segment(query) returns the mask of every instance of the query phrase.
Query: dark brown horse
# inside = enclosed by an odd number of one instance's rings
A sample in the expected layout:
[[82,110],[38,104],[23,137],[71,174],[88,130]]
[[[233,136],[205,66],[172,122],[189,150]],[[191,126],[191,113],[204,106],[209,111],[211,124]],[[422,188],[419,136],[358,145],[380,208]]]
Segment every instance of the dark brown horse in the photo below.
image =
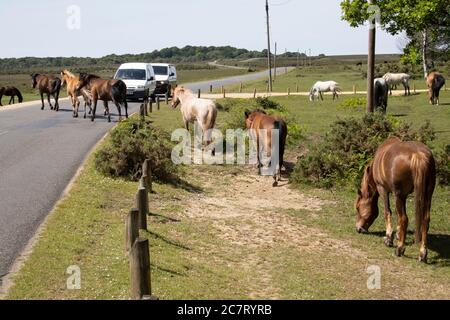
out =
[[435,105],[439,105],[439,101],[440,91],[445,84],[445,79],[440,73],[436,72],[433,72],[428,75],[427,80],[427,84],[429,91],[429,98],[430,104]]
[[[44,104],[44,94],[48,95],[47,96],[48,102],[51,110],[59,111],[59,98],[61,87],[61,79],[57,77],[50,75],[43,75],[35,73],[31,75],[32,81],[32,85],[33,89],[38,88],[41,98],[42,105],[41,110],[44,110],[45,105]],[[55,100],[55,108],[51,103],[50,97],[52,96]]]
[[[265,112],[257,110],[245,112],[246,125],[250,132],[250,137],[256,142],[258,162],[258,166],[260,169],[263,165],[261,159],[265,151],[265,156],[270,157],[273,161],[272,148],[276,143],[279,151],[278,157],[279,163],[270,163],[276,167],[276,171],[274,174],[274,179],[275,181],[273,185],[275,187],[281,179],[281,169],[284,163],[284,156],[286,140],[288,132],[286,123],[281,118],[267,115]],[[279,141],[273,141],[273,136],[274,130],[278,130]]]
[[430,149],[422,143],[416,142],[403,142],[397,138],[391,138],[379,147],[372,162],[366,168],[356,204],[357,214],[356,228],[359,233],[367,233],[370,227],[378,216],[378,200],[380,195],[384,204],[384,213],[386,221],[386,232],[385,243],[388,247],[393,246],[393,229],[391,221],[392,213],[390,207],[389,196],[393,193],[398,218],[396,255],[400,257],[404,254],[408,223],[408,218],[406,212],[406,201],[408,196],[415,191],[415,208],[416,220],[415,243],[420,243],[420,254],[419,261],[427,262],[427,236],[429,227],[432,198],[436,182],[436,167],[434,158]]
[[21,103],[23,102],[23,97],[21,93],[17,88],[13,87],[1,87],[0,90],[0,106],[4,106],[2,104],[2,98],[3,96],[7,96],[11,97],[9,103],[9,104],[13,104],[15,103],[15,99],[16,95],[18,98],[18,102]]
[[[128,118],[128,106],[126,98],[127,90],[126,84],[121,80],[107,80],[91,74],[80,74],[80,80],[77,89],[78,91],[85,87],[90,92],[93,104],[92,119],[94,122],[98,100],[102,100],[104,102],[105,112],[108,116],[108,122],[111,122],[111,118],[108,103],[110,100],[116,105],[119,115],[119,122],[122,118],[121,107],[123,103],[125,110],[126,118]],[[86,110],[84,116],[86,119]]]

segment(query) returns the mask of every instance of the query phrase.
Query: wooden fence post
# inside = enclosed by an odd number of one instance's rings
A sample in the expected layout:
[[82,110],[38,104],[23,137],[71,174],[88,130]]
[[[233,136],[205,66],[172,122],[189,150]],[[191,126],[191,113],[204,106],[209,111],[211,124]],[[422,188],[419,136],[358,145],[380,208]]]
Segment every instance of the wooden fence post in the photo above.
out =
[[415,95],[416,93],[416,85],[414,81],[413,86],[413,91]]
[[240,86],[239,93],[242,93],[243,89],[243,84],[244,83],[240,82]]
[[356,94],[357,92],[356,85],[353,85],[353,94]]
[[151,296],[151,285],[150,264],[150,260],[149,243],[148,239],[138,238],[133,244],[131,251],[130,260],[131,291],[131,298],[134,300],[141,300],[145,296]]
[[153,100],[151,99],[149,99],[149,112],[152,113],[153,111]]
[[139,236],[139,226],[138,219],[139,213],[137,209],[132,209],[129,213],[126,218],[126,229],[125,233],[126,239],[126,252],[128,253],[130,252],[134,242]]
[[223,97],[225,100],[226,96],[226,91],[227,90],[223,89]]
[[149,200],[148,193],[146,188],[140,186],[136,195],[136,206],[137,208],[139,213],[138,218],[138,226],[140,230],[147,230],[147,217],[149,213]]
[[160,97],[158,96],[156,98],[157,108],[158,112],[160,109]]
[[290,96],[290,88],[288,88],[287,91],[287,95]]
[[169,105],[169,94],[167,91],[165,94],[165,101],[166,105]]
[[254,88],[253,98],[255,99],[257,94],[257,90],[258,89]]
[[212,93],[213,91],[213,85],[210,85],[210,87],[209,92]]
[[145,187],[149,193],[152,193],[153,192],[152,185],[152,172],[149,159],[146,159],[143,164],[142,171],[142,179]]
[[202,98],[201,97],[201,89],[198,89],[198,99]]
[[299,93],[299,85],[300,84],[296,83],[296,92]]

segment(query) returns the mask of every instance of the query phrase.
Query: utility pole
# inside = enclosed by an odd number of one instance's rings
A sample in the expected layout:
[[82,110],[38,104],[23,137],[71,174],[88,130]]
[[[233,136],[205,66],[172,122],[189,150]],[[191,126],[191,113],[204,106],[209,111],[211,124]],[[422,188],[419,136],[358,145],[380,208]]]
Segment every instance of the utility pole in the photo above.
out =
[[272,68],[271,53],[270,44],[271,46],[270,39],[270,29],[269,10],[269,5],[268,0],[266,0],[266,7],[267,27],[267,37],[268,53],[267,51],[268,58],[269,78],[269,92],[272,92]]
[[[375,62],[375,57],[376,35],[376,22],[375,18],[370,18],[374,21],[369,21],[369,34],[368,61],[367,82],[368,80],[367,93],[367,108],[366,113],[374,113],[374,84]],[[373,5],[373,0],[368,0],[369,5]]]
[[275,42],[274,57],[274,81],[276,80],[277,72],[277,42]]

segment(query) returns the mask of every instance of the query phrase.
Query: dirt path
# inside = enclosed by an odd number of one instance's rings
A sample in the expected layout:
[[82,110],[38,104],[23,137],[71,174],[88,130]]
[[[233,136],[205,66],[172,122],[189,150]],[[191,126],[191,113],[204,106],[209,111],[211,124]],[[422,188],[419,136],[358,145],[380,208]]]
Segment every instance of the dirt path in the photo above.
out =
[[[255,299],[292,299],[329,298],[350,299],[358,298],[367,299],[413,299],[448,298],[448,284],[433,280],[430,273],[405,265],[402,260],[391,257],[387,259],[361,249],[360,245],[355,245],[349,241],[336,238],[317,227],[306,226],[302,222],[302,215],[322,215],[324,206],[335,206],[340,204],[318,198],[305,196],[297,190],[291,189],[286,180],[277,188],[272,188],[272,178],[256,176],[254,167],[220,172],[208,172],[200,169],[196,171],[206,192],[188,200],[184,213],[185,219],[192,219],[201,223],[209,223],[213,229],[217,243],[213,244],[207,243],[200,244],[194,259],[229,267],[232,270],[238,270],[241,275],[242,286],[246,286],[248,298]],[[367,285],[367,267],[373,264],[379,266],[382,271],[382,290],[368,290]],[[205,256],[204,252],[215,252],[213,263],[210,256]]]

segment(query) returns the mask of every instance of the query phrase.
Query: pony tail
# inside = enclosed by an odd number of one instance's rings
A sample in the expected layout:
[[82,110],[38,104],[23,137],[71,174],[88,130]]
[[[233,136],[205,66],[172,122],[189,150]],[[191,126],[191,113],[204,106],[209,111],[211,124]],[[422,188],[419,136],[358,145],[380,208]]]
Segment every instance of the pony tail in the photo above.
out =
[[422,235],[421,230],[423,222],[424,216],[429,208],[429,203],[431,200],[427,198],[427,189],[429,188],[427,179],[428,175],[432,174],[430,166],[430,161],[434,163],[434,159],[429,157],[423,153],[416,153],[412,155],[411,162],[411,167],[413,174],[414,186],[415,194],[416,192],[415,203],[416,229],[415,232],[415,242],[418,243],[422,240]]

